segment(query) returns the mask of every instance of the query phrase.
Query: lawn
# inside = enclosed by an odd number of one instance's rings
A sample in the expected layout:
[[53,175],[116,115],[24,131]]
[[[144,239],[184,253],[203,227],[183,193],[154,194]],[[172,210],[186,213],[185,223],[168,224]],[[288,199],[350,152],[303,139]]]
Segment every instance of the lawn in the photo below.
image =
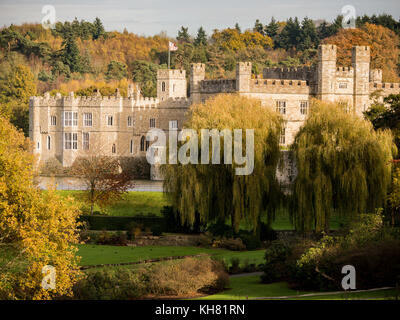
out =
[[[124,216],[147,215],[151,214],[160,216],[162,207],[170,204],[162,192],[149,192],[131,191],[127,192],[123,199],[112,205],[106,207],[106,213],[112,216]],[[67,195],[71,196],[80,201],[80,196],[83,192],[81,191],[62,190],[64,191],[59,191],[62,195],[67,196]],[[100,211],[99,207],[95,207],[94,211]]]
[[[161,209],[165,206],[170,205],[169,201],[162,192],[149,192],[129,191],[124,197],[124,198],[116,203],[105,208],[105,213],[112,216],[124,216],[147,215],[154,215],[161,216]],[[275,221],[272,224],[273,229],[278,230],[295,230],[291,223],[288,211],[282,210],[276,213]],[[65,196],[69,195],[80,201],[80,195],[82,191],[63,190],[58,192]],[[331,229],[337,229],[340,225],[340,218],[334,216],[331,220]],[[250,228],[243,222],[240,228],[247,229]],[[99,207],[95,207],[94,211],[100,211]],[[86,210],[88,210],[88,206],[86,204]],[[84,207],[83,202],[81,207]]]
[[[260,276],[245,276],[241,277],[235,277],[230,279],[230,289],[220,293],[200,298],[203,300],[233,300],[252,299],[262,297],[272,297],[293,296],[312,293],[305,291],[297,291],[289,288],[287,282],[278,282],[270,284],[262,284],[260,281]],[[393,299],[396,295],[396,289],[390,289],[388,290],[383,290],[368,292],[352,293],[352,292],[319,296],[315,296],[292,298],[296,300],[324,300],[365,299]]]
[[209,254],[221,259],[224,259],[228,265],[229,265],[232,258],[239,258],[242,265],[245,262],[258,264],[263,263],[264,257],[264,250],[247,251],[239,252],[220,249],[180,246],[148,246],[142,247],[120,246],[92,245],[86,245],[78,245],[78,251],[77,255],[82,257],[79,265],[85,266],[103,264],[114,264],[130,262],[136,262],[149,259],[177,256],[203,254]]

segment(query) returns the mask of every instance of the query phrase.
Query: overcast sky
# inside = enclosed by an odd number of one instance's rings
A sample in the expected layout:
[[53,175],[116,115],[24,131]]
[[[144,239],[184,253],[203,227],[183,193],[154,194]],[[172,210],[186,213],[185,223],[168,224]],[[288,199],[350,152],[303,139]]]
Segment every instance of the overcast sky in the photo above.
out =
[[55,7],[57,21],[70,21],[76,18],[91,21],[97,16],[102,20],[107,31],[117,30],[121,31],[125,28],[131,32],[144,35],[153,35],[165,30],[169,36],[175,37],[180,26],[188,26],[190,34],[195,34],[197,29],[202,25],[209,34],[214,29],[219,29],[231,26],[238,22],[242,29],[253,27],[255,19],[259,19],[264,23],[269,21],[272,16],[279,20],[285,20],[289,17],[297,16],[301,19],[306,16],[315,19],[324,19],[331,21],[340,13],[343,6],[351,4],[355,7],[357,15],[380,13],[390,13],[397,21],[400,16],[400,0],[394,0],[328,0],[207,0],[116,0],[112,1],[106,0],[47,0],[43,1],[37,0],[30,1],[24,0],[0,0],[0,25],[19,24],[23,22],[40,22],[44,16],[41,12],[43,6],[49,4]]

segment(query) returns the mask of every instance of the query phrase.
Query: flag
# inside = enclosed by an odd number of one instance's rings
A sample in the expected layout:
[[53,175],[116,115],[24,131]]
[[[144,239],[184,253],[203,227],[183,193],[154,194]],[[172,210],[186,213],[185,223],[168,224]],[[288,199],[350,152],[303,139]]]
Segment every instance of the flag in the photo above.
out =
[[169,42],[169,51],[177,51],[178,49],[178,48],[173,42]]

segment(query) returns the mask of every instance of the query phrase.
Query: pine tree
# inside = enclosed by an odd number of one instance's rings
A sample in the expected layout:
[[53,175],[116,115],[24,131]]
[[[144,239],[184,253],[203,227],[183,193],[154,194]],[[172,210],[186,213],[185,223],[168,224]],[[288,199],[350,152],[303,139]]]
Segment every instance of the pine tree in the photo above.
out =
[[190,43],[190,36],[188,32],[188,27],[184,28],[186,27],[181,26],[181,28],[178,32],[177,40],[182,43]]
[[240,27],[238,23],[236,23],[235,26],[235,28],[240,35],[242,32]]
[[100,38],[105,36],[105,30],[103,25],[101,21],[98,17],[96,17],[93,23],[93,28],[92,35],[94,40],[96,40]]
[[259,20],[258,18],[255,22],[254,28],[252,29],[256,32],[258,32],[263,35],[264,35],[264,26]]
[[207,45],[207,35],[203,27],[200,27],[198,30],[197,36],[196,37],[194,43],[196,46],[203,45]]
[[79,49],[73,36],[69,35],[63,42],[63,47],[61,55],[62,61],[64,64],[68,66],[71,72],[80,72],[81,70],[81,59]]
[[265,34],[274,39],[278,34],[279,29],[279,25],[276,21],[274,17],[272,17],[270,22],[265,28]]

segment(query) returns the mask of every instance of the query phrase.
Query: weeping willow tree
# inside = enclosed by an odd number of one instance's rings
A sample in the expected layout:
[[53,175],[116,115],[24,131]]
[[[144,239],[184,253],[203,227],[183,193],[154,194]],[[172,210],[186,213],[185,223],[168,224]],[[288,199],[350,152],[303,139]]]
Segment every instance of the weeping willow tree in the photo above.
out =
[[[261,106],[260,101],[236,95],[220,95],[202,104],[192,105],[189,111],[188,120],[184,127],[194,129],[198,136],[198,146],[200,151],[202,139],[209,139],[210,145],[208,152],[204,152],[209,164],[201,162],[202,152],[198,152],[199,164],[168,164],[161,167],[161,171],[164,176],[164,189],[171,198],[173,205],[181,214],[182,224],[188,223],[193,225],[197,216],[202,223],[230,220],[233,228],[238,231],[240,223],[244,219],[253,226],[255,233],[259,224],[262,212],[271,213],[267,217],[272,218],[274,208],[279,198],[279,188],[275,174],[280,155],[279,142],[279,135],[282,124],[282,119],[276,112],[269,108]],[[243,166],[238,164],[226,164],[225,158],[229,157],[225,153],[224,137],[219,136],[220,146],[220,165],[212,162],[213,141],[204,135],[201,129],[233,130],[238,128],[243,130],[242,140],[243,154],[247,154],[252,150],[246,150],[246,129],[254,129],[254,171],[248,175],[236,175],[236,169]]]
[[374,131],[371,123],[353,114],[346,113],[340,106],[316,100],[312,102],[311,113],[305,124],[295,137],[295,142],[292,146],[293,154],[297,163],[298,175],[294,183],[293,206],[291,211],[294,224],[297,230],[306,231],[314,230],[316,231],[329,230],[330,217],[334,211],[348,219],[353,219],[360,213],[371,212],[384,204],[391,177],[391,160],[396,150],[391,133],[387,131]]

